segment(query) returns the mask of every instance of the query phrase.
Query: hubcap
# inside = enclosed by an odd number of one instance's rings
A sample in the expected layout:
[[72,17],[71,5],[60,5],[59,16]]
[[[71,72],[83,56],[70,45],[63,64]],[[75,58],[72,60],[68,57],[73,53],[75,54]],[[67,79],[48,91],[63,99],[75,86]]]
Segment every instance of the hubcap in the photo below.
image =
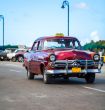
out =
[[12,58],[13,62],[15,61],[15,57]]
[[19,57],[19,62],[23,62],[23,57]]

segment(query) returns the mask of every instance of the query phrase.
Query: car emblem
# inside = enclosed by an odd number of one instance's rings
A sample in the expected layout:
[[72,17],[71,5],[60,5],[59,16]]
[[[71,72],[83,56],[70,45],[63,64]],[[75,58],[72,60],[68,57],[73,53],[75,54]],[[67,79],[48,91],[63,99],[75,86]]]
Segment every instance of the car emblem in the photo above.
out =
[[78,67],[80,64],[76,61],[78,60],[74,61],[71,65],[74,67]]

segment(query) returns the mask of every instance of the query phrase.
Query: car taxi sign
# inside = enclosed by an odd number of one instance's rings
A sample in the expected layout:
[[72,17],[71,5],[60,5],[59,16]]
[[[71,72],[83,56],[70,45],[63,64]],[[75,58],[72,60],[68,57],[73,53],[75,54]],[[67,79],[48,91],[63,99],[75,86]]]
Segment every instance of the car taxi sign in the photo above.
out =
[[62,33],[55,33],[57,34],[54,36],[58,37],[62,37],[60,36],[64,37],[64,34]]

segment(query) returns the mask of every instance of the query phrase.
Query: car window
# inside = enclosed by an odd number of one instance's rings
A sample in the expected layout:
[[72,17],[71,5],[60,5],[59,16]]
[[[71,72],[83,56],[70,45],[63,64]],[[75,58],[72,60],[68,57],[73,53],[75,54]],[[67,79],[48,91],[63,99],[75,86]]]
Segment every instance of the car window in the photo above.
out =
[[44,42],[40,41],[38,43],[38,50],[42,50],[43,48],[43,43]]
[[72,48],[79,49],[80,47],[79,41],[78,41],[75,39],[76,40],[72,39],[68,39],[61,38],[57,39],[49,39],[44,41],[44,49],[51,49],[49,48],[53,49],[60,48],[58,49]]
[[74,42],[74,48],[76,49],[80,49],[79,43],[76,39]]
[[36,51],[38,46],[38,42],[35,42],[31,50],[34,51]]
[[15,53],[19,52],[19,50],[15,50]]

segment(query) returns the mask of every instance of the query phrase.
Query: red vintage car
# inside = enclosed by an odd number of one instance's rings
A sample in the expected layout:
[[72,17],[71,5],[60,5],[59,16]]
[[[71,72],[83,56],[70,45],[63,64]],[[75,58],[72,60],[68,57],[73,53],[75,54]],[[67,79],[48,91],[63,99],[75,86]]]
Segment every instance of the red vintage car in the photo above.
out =
[[30,51],[24,54],[24,64],[23,64],[27,71],[27,75],[28,79],[34,79],[34,76],[39,74],[43,75],[43,80],[46,84],[50,83],[52,78],[60,78],[69,79],[69,77],[72,77],[85,78],[87,83],[94,83],[95,79],[95,74],[101,72],[102,63],[99,55],[92,52],[82,50],[80,43],[78,39],[74,37],[60,36],[52,36],[48,37],[43,37],[39,38],[34,42],[32,47]]

